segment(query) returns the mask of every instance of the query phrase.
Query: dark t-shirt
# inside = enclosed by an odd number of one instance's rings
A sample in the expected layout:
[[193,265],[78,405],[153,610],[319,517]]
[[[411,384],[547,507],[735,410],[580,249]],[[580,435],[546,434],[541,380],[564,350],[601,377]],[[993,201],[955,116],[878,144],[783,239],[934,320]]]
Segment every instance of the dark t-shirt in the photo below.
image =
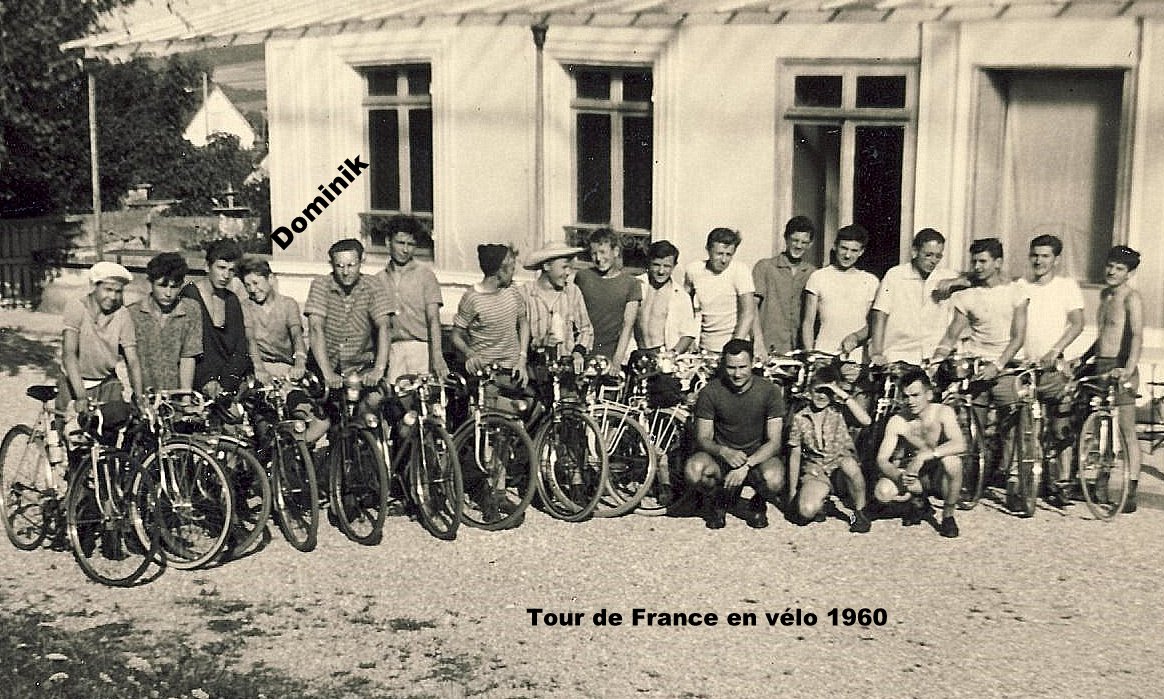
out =
[[593,269],[583,269],[576,272],[575,283],[582,293],[595,335],[593,354],[612,358],[617,348],[618,340],[623,327],[624,310],[628,303],[642,301],[641,285],[636,278],[621,272],[611,277],[600,276]]
[[763,377],[754,377],[751,386],[742,393],[736,393],[721,379],[713,380],[700,392],[695,407],[695,418],[712,420],[714,424],[714,437],[716,442],[730,448],[739,449],[749,455],[756,451],[766,440],[767,419],[785,417],[786,409],[782,389]]

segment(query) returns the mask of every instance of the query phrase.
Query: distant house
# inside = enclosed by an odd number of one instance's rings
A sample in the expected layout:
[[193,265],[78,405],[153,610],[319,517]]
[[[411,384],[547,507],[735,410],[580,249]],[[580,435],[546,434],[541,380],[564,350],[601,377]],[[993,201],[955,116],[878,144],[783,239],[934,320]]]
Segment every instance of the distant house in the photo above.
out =
[[214,134],[224,133],[236,136],[242,149],[249,150],[253,148],[256,140],[256,134],[252,126],[226,95],[219,86],[214,86],[209,92],[206,102],[201,106],[191,119],[183,133],[183,137],[197,147],[204,147]]
[[[273,226],[290,226],[311,204],[317,213],[274,262],[286,277],[324,272],[328,245],[338,238],[361,234],[374,250],[384,251],[369,222],[398,213],[414,214],[432,223],[438,277],[453,289],[478,279],[475,245],[483,241],[511,241],[526,252],[576,231],[607,224],[641,239],[669,239],[681,249],[681,262],[700,258],[706,232],[717,225],[738,228],[745,237],[738,256],[746,264],[781,250],[780,230],[789,216],[807,214],[825,231],[812,254],[822,262],[838,227],[856,220],[873,233],[866,263],[876,272],[909,258],[911,234],[923,227],[935,227],[947,236],[946,264],[961,269],[973,238],[1002,237],[1011,274],[1023,272],[1029,238],[1050,231],[1065,239],[1062,271],[1083,282],[1092,323],[1105,252],[1112,243],[1126,243],[1145,252],[1136,283],[1145,295],[1148,347],[1164,348],[1164,258],[1157,229],[1164,215],[1164,0],[768,0],[487,0],[449,3],[445,0],[259,3],[278,12],[189,1],[181,17],[137,18],[138,5],[119,10],[113,28],[64,45],[108,60],[251,43],[265,45]],[[359,155],[371,167],[327,201],[324,197],[346,159]]]

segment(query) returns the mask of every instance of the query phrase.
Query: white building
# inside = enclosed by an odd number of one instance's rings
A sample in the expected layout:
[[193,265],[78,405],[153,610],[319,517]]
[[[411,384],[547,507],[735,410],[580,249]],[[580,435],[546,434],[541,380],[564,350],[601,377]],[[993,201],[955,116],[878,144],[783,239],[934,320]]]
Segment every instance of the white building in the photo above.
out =
[[[182,20],[122,9],[117,30],[66,44],[107,59],[254,42],[265,43],[273,226],[289,226],[337,175],[336,167],[358,154],[370,165],[275,257],[284,277],[323,273],[327,246],[376,217],[404,211],[432,220],[437,272],[452,288],[477,279],[475,246],[482,241],[511,241],[527,252],[573,228],[602,224],[677,244],[684,260],[698,259],[707,230],[722,224],[742,231],[741,259],[751,262],[779,250],[782,225],[793,214],[807,214],[823,226],[825,248],[838,226],[857,220],[874,234],[868,261],[876,272],[907,258],[913,232],[931,226],[947,235],[947,262],[961,267],[972,238],[1002,237],[1013,274],[1022,273],[1029,238],[1048,231],[1065,239],[1064,271],[1084,283],[1092,324],[1104,253],[1112,243],[1127,243],[1145,254],[1136,282],[1147,300],[1148,347],[1164,347],[1164,257],[1155,228],[1164,217],[1164,58],[1164,2],[925,0],[610,0],[590,3],[567,0],[357,0],[331,5],[313,0],[251,2],[232,9],[185,9]],[[544,48],[536,45],[534,25],[546,26]]]

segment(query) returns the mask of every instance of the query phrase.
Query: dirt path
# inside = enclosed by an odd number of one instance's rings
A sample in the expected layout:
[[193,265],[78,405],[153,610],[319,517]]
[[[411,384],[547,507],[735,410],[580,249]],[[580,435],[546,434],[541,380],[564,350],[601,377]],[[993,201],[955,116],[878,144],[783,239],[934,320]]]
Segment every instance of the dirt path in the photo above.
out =
[[[175,639],[218,655],[227,668],[262,667],[358,697],[400,696],[595,697],[867,696],[872,697],[1086,696],[1155,697],[1164,683],[1160,572],[1164,554],[1164,501],[1158,454],[1144,476],[1145,504],[1137,514],[1106,524],[1090,520],[1082,504],[1061,513],[1044,507],[1029,521],[1010,517],[989,503],[959,517],[963,537],[945,541],[930,527],[903,528],[895,520],[877,520],[870,535],[853,536],[839,519],[801,529],[773,517],[773,527],[755,532],[734,518],[722,532],[707,531],[698,520],[631,518],[570,525],[533,512],[520,529],[502,534],[465,530],[455,543],[437,542],[404,518],[391,519],[380,547],[360,548],[326,527],[315,553],[298,554],[277,536],[258,554],[208,571],[168,571],[148,586],[119,591],[88,583],[67,552],[22,553],[0,540],[0,612],[39,612],[64,632],[115,624],[142,639]],[[0,426],[28,418],[35,407],[21,395],[38,370],[0,376]],[[716,612],[717,626],[631,626],[633,608],[659,612]],[[885,609],[884,626],[833,626],[826,613],[833,607]],[[532,626],[527,608],[584,613],[580,627]],[[815,626],[769,626],[764,612],[783,613],[787,607],[817,614]],[[624,615],[623,626],[594,626],[592,614],[604,608]],[[730,612],[756,612],[755,627],[728,626]]]

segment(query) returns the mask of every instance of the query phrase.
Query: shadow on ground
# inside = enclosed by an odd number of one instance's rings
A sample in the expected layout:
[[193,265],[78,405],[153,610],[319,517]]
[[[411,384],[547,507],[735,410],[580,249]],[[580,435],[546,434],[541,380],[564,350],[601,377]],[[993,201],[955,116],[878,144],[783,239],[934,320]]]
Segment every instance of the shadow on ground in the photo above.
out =
[[20,328],[0,327],[0,371],[14,376],[23,368],[37,368],[49,373],[55,371],[58,353],[56,340],[32,338]]

